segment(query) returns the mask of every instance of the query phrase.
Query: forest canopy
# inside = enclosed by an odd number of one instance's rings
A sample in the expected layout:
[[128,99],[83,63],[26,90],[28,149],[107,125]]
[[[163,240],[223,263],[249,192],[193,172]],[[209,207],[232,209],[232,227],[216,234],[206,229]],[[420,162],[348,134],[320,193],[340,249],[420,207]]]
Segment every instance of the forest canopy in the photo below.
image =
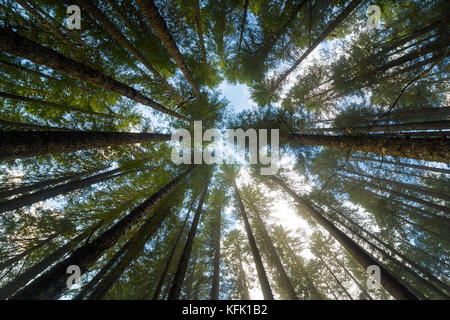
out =
[[[313,300],[450,299],[450,139],[449,62],[450,58],[449,1],[351,0],[0,0],[0,299],[149,300],[179,300],[258,299]],[[211,164],[193,161],[195,152],[210,150],[213,138],[194,143],[196,121],[205,129],[277,132],[257,144],[259,154],[251,161],[252,146],[228,144],[224,154],[238,153],[237,161]],[[173,156],[179,141],[171,136],[182,128],[190,137],[183,154],[191,161],[174,163]],[[263,174],[262,152],[272,155],[278,169],[272,174]],[[234,101],[248,92],[248,105],[238,107]],[[224,88],[245,88],[231,96],[223,95]]]

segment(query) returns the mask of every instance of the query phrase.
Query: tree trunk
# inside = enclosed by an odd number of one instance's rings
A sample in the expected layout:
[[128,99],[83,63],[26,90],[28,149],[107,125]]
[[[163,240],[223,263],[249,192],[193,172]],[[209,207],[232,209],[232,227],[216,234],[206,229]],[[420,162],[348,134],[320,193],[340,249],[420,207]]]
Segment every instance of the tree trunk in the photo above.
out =
[[69,106],[56,103],[47,101],[40,99],[21,96],[14,94],[6,92],[0,91],[0,97],[7,99],[14,100],[22,102],[34,103],[39,105],[46,106],[60,110],[78,112],[98,116],[102,116],[110,118],[115,117],[115,115],[111,114],[100,113],[89,110],[82,109],[77,107]]
[[118,263],[114,267],[106,276],[102,278],[100,282],[91,293],[88,299],[91,300],[103,300],[108,292],[130,264],[135,259],[140,255],[145,246],[148,241],[161,226],[170,213],[170,211],[164,211],[158,210],[151,215],[144,224],[127,243],[127,249],[125,254],[120,259]]
[[239,59],[242,46],[242,44],[244,33],[247,17],[248,8],[249,2],[249,0],[244,0],[243,16],[242,17],[240,28],[240,34],[239,38],[238,47],[236,58],[236,61],[240,60]]
[[106,274],[113,266],[115,264],[116,264],[126,251],[128,249],[129,243],[128,241],[116,254],[108,260],[108,261],[96,275],[85,285],[79,293],[74,299],[75,300],[82,300],[90,293],[91,293],[94,288],[98,283]]
[[274,84],[271,88],[271,91],[275,91],[288,76],[299,66],[301,62],[305,60],[314,49],[349,15],[359,4],[363,0],[352,0],[352,2],[340,13],[338,17],[330,23],[322,33],[306,51],[289,69],[282,73],[280,77],[277,78]]
[[441,121],[419,122],[415,123],[395,124],[380,125],[366,126],[348,127],[326,128],[315,128],[300,130],[299,133],[308,134],[318,132],[327,132],[350,133],[348,134],[359,133],[375,132],[379,131],[384,132],[400,131],[423,130],[431,130],[450,129],[450,120],[443,120]]
[[238,204],[241,215],[243,219],[249,243],[251,249],[255,264],[261,288],[263,295],[265,300],[274,300],[274,297],[262,262],[260,253],[257,247],[255,239],[253,235],[246,211],[236,184],[234,180],[234,187],[236,200]]
[[69,252],[73,250],[85,239],[94,231],[101,225],[97,224],[94,228],[90,228],[76,237],[66,243],[48,256],[33,265],[28,269],[24,272],[20,274],[15,278],[0,289],[0,300],[3,300],[11,296],[21,288],[25,286],[29,281],[33,279],[63,257],[65,255]]
[[280,186],[295,199],[304,212],[308,213],[311,217],[331,234],[362,266],[365,269],[372,265],[377,265],[380,267],[381,275],[381,284],[391,295],[397,299],[408,299],[417,300],[417,297],[400,282],[391,275],[390,271],[381,266],[380,263],[371,256],[361,247],[350,238],[337,228],[329,221],[325,218],[308,203],[304,200],[285,184],[279,177],[271,176],[272,180]]
[[214,252],[213,267],[213,271],[211,291],[211,296],[210,300],[219,300],[220,273],[220,260],[221,248],[220,244],[221,234],[221,213],[220,209],[217,209],[217,227],[214,234]]
[[192,2],[194,10],[195,19],[196,23],[197,33],[199,37],[200,46],[202,57],[202,63],[207,66],[207,61],[205,45],[204,40],[203,30],[201,18],[200,7],[199,0],[192,0]]
[[88,66],[75,61],[37,43],[21,36],[9,29],[0,27],[0,49],[16,56],[33,61],[38,64],[42,64],[59,72],[64,73],[84,81],[97,85],[159,111],[186,121],[193,121],[165,107],[140,93],[135,89],[115,80],[111,76],[106,76]]
[[15,69],[41,77],[45,78],[49,80],[57,81],[61,81],[58,79],[40,72],[23,67],[22,65],[18,65],[7,61],[0,60],[0,64]]
[[372,180],[376,180],[381,182],[395,186],[401,189],[406,189],[414,191],[432,197],[441,199],[446,201],[450,201],[450,195],[445,194],[438,192],[433,191],[432,189],[417,185],[400,182],[370,175],[364,174],[360,172],[351,171],[343,169],[345,172],[358,175],[362,177],[368,178]]
[[322,146],[333,148],[350,150],[354,151],[369,152],[381,155],[389,155],[395,157],[401,157],[448,163],[450,158],[450,139],[446,138],[388,138],[377,136],[347,136],[323,135],[280,134],[280,140],[284,142],[289,142],[299,144]]
[[200,198],[190,230],[182,253],[178,263],[177,269],[168,296],[168,300],[177,300],[180,298],[181,290],[185,276],[195,238],[198,225],[204,202],[206,198],[209,184],[210,177],[208,177],[205,184],[203,192]]
[[249,291],[246,279],[246,274],[242,264],[242,259],[239,244],[238,244],[239,264],[239,287],[241,295],[241,300],[250,300],[249,293]]
[[168,141],[172,138],[170,134],[147,133],[111,132],[77,131],[42,131],[38,132],[22,131],[8,131],[6,132],[0,132],[0,144],[2,147],[0,150],[0,161],[11,160],[22,158],[31,157],[49,154],[56,154],[81,150],[93,149],[138,143]]
[[23,207],[58,196],[59,195],[65,195],[70,192],[88,187],[92,185],[110,180],[136,171],[137,170],[131,170],[123,172],[120,168],[118,168],[83,179],[73,181],[47,189],[41,190],[9,200],[0,203],[0,213],[16,210]]
[[53,235],[46,239],[40,241],[35,245],[21,253],[16,255],[13,257],[5,261],[0,263],[0,271],[2,271],[9,267],[13,266],[13,265],[21,260],[33,252],[39,249],[45,245],[50,242],[56,237],[57,237],[57,234],[53,234]]
[[383,191],[390,193],[391,195],[395,195],[414,202],[421,204],[439,211],[443,212],[447,214],[450,214],[450,208],[449,208],[445,206],[439,205],[429,201],[423,200],[419,198],[388,188],[382,186],[378,184],[375,184],[371,182],[364,180],[357,179],[349,176],[338,173],[341,176],[348,179],[362,183],[366,186],[367,186]]
[[41,125],[25,123],[11,121],[1,120],[0,118],[0,124],[1,130],[5,130],[5,129],[9,130],[13,129],[14,130],[20,129],[21,130],[27,130],[46,131],[56,131],[71,130],[67,128],[56,127]]
[[175,61],[183,73],[185,77],[192,87],[197,95],[201,94],[199,89],[189,70],[187,65],[184,60],[180,51],[168,28],[166,23],[159,13],[158,9],[155,4],[153,0],[136,0],[136,2],[140,8],[144,16],[147,20],[153,30],[157,35],[163,43],[169,53]]
[[106,231],[93,241],[79,248],[69,257],[56,265],[48,271],[39,277],[12,297],[15,300],[42,299],[57,299],[67,288],[66,284],[67,276],[66,271],[68,266],[73,265],[78,265],[82,275],[110,248],[126,233],[144,217],[148,212],[189,174],[195,167],[191,167],[175,178],[120,220],[116,224]]
[[82,5],[87,12],[98,21],[105,31],[107,31],[112,37],[115,40],[124,47],[139,61],[174,95],[179,98],[181,98],[180,94],[176,91],[158,71],[148,61],[137,49],[122,33],[113,22],[109,19],[107,15],[102,12],[95,4],[92,0],[79,0],[78,2]]
[[[30,192],[34,190],[41,189],[67,181],[72,180],[78,179],[84,176],[92,174],[101,170],[105,169],[104,167],[102,168],[98,168],[91,170],[70,175],[66,175],[59,178],[51,179],[42,181],[29,185],[23,186],[8,190],[2,191],[0,193],[0,199],[4,199],[12,196],[16,196]],[[0,204],[1,206],[1,201]]]
[[257,221],[256,225],[260,227],[256,229],[261,231],[260,232],[264,242],[265,246],[265,250],[267,250],[270,259],[276,267],[279,278],[279,285],[290,300],[298,300],[298,297],[292,284],[283,265],[276,249],[269,234],[263,221],[258,211],[255,206],[251,205],[255,217]]
[[450,170],[446,169],[427,166],[414,164],[391,161],[384,159],[374,159],[355,156],[352,156],[352,160],[353,159],[368,161],[379,162],[409,168],[419,169],[421,170],[430,171],[438,173],[450,174]]
[[152,298],[152,300],[158,300],[170,266],[173,260],[176,250],[181,239],[183,234],[184,234],[185,227],[189,218],[195,198],[192,201],[188,211],[182,225],[177,237],[174,243],[167,259],[167,261],[164,266],[164,268],[159,280]]

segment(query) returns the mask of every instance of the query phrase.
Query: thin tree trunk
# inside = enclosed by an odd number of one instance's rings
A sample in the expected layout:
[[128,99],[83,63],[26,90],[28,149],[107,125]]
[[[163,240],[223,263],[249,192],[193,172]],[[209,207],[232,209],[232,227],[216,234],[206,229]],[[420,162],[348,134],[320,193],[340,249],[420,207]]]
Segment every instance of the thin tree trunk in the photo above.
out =
[[336,19],[331,22],[322,33],[307,50],[303,54],[291,67],[281,74],[281,76],[277,78],[274,84],[271,88],[271,91],[275,91],[288,76],[299,66],[301,62],[305,60],[314,49],[349,15],[359,4],[363,0],[353,0],[339,15]]
[[241,253],[239,245],[238,244],[239,264],[239,282],[241,297],[242,300],[250,300],[249,293],[249,291],[246,279],[246,274],[243,267]]
[[385,125],[362,126],[352,127],[323,128],[315,128],[300,130],[299,133],[306,134],[318,132],[327,132],[350,133],[363,133],[380,131],[385,132],[400,131],[423,130],[431,130],[450,129],[450,120],[441,120],[443,121],[438,121],[422,122],[412,123]]
[[142,104],[169,115],[183,120],[192,122],[193,121],[173,111],[168,109],[155,101],[143,95],[135,89],[115,80],[111,76],[106,76],[86,65],[82,64],[62,55],[55,51],[23,37],[9,29],[0,27],[0,49],[16,56],[33,61],[38,64],[42,64],[59,72],[64,73],[84,81],[92,83],[119,94]]
[[113,22],[109,19],[107,15],[102,12],[95,4],[92,0],[78,0],[78,1],[90,15],[94,17],[98,21],[105,31],[107,31],[118,43],[124,47],[139,61],[173,94],[177,97],[181,98],[180,94],[170,85],[167,81],[153,66],[122,33]]
[[204,40],[203,30],[201,18],[200,7],[199,0],[192,0],[192,5],[193,5],[196,24],[197,32],[199,38],[202,57],[202,63],[206,65],[207,65],[207,61],[205,45]]
[[217,208],[217,226],[214,235],[214,252],[213,267],[213,271],[211,291],[211,296],[210,300],[219,300],[220,273],[220,261],[221,247],[220,243],[221,235],[221,210]]
[[0,203],[0,213],[16,210],[23,207],[58,196],[59,195],[65,195],[70,192],[88,187],[95,184],[103,182],[137,171],[138,170],[133,170],[122,172],[121,168],[118,168],[83,179],[73,181],[47,189],[41,190],[9,200]]
[[439,211],[443,212],[447,214],[450,214],[450,208],[440,205],[434,203],[429,201],[423,200],[419,198],[397,191],[393,189],[387,188],[378,184],[375,184],[371,182],[364,180],[357,179],[349,176],[338,173],[338,175],[339,175],[345,178],[362,183],[363,183],[364,186],[368,186],[382,191],[388,192],[392,195],[395,195],[414,202],[421,204]]
[[183,73],[185,77],[192,87],[197,95],[201,94],[199,89],[194,79],[185,62],[179,49],[168,28],[166,23],[159,13],[158,9],[155,5],[153,0],[136,0],[136,2],[140,8],[145,18],[146,18],[153,30],[163,43],[169,53],[175,61]]
[[299,299],[283,265],[276,249],[269,234],[263,221],[258,211],[255,206],[251,205],[252,208],[257,221],[257,225],[260,227],[256,229],[259,230],[264,241],[265,247],[269,255],[270,259],[276,267],[277,271],[280,281],[279,285],[287,295],[290,300],[297,300]]
[[115,117],[115,115],[111,114],[100,113],[71,106],[64,105],[40,99],[27,97],[1,91],[0,93],[0,97],[7,99],[14,100],[22,102],[34,103],[42,106],[46,106],[57,109],[67,111],[71,111],[78,112],[91,115],[108,117],[109,118]]
[[70,175],[66,175],[59,178],[51,179],[42,181],[29,185],[18,187],[13,189],[7,190],[0,192],[0,199],[4,199],[8,197],[14,196],[18,196],[18,195],[27,193],[37,189],[42,189],[52,185],[55,185],[66,181],[78,179],[84,176],[92,174],[106,168],[102,168],[98,168]]
[[264,266],[262,262],[260,253],[257,247],[255,239],[253,235],[246,211],[236,184],[233,180],[233,184],[235,192],[236,201],[238,202],[239,210],[243,219],[249,243],[254,260],[262,292],[265,300],[274,300],[274,298],[267,276]]
[[42,131],[38,132],[22,131],[8,131],[6,132],[0,132],[0,161],[11,160],[21,158],[31,157],[49,154],[56,154],[81,150],[93,149],[138,143],[168,141],[172,138],[170,134],[147,133],[111,132],[77,131]]
[[175,178],[120,220],[116,224],[106,231],[93,241],[79,248],[69,257],[56,265],[48,271],[39,277],[12,297],[13,300],[44,299],[58,299],[67,289],[66,283],[67,277],[66,271],[68,266],[73,265],[78,265],[82,275],[110,248],[126,233],[144,217],[148,212],[189,174],[195,167],[191,167]]
[[391,161],[384,159],[374,159],[355,156],[352,156],[352,160],[353,159],[368,161],[379,162],[409,168],[419,169],[421,170],[430,171],[438,173],[450,174],[450,170],[442,168],[439,168],[421,165]]
[[58,79],[40,72],[26,68],[20,65],[15,64],[7,61],[0,60],[0,64],[5,65],[5,66],[29,73],[48,79],[49,80],[60,81],[62,81]]
[[65,255],[69,252],[73,250],[85,239],[94,231],[101,225],[97,224],[94,228],[90,228],[76,237],[66,243],[48,256],[33,265],[24,272],[20,274],[15,278],[0,289],[0,300],[6,299],[12,295],[27,284],[31,280],[33,279],[63,257]]
[[158,210],[151,215],[144,224],[127,243],[127,249],[124,255],[109,273],[101,279],[100,283],[94,289],[89,296],[88,300],[103,300],[108,292],[134,259],[136,259],[141,253],[149,239],[153,236],[170,214],[170,211],[164,211]]
[[349,298],[350,300],[354,300],[350,293],[348,291],[345,287],[337,277],[331,269],[324,260],[322,256],[319,254],[317,254],[317,258],[318,256],[320,260],[327,270],[332,276],[338,284],[339,286]]
[[244,3],[243,14],[240,27],[240,34],[239,38],[238,47],[236,58],[236,61],[238,61],[240,56],[242,45],[242,44],[244,33],[246,23],[249,0],[245,0]]
[[279,178],[275,176],[271,176],[272,180],[281,187],[294,198],[301,208],[313,218],[335,238],[362,266],[365,269],[371,265],[377,265],[380,267],[381,275],[381,284],[391,295],[397,299],[408,299],[417,300],[417,297],[400,282],[386,269],[376,260],[371,256],[361,247],[350,238],[337,228],[329,221],[324,217],[308,203],[304,200],[291,189]]
[[2,120],[0,118],[0,124],[1,130],[8,129],[6,130],[11,130],[11,129],[15,130],[19,129],[20,130],[27,130],[46,131],[60,131],[71,130],[67,128],[55,127],[50,126],[33,124],[18,122]]
[[178,300],[180,297],[182,287],[189,261],[196,234],[197,229],[200,218],[201,213],[203,209],[203,205],[206,198],[209,184],[210,177],[208,177],[206,181],[202,195],[201,195],[189,233],[183,250],[179,260],[176,272],[168,296],[168,300]]
[[108,260],[108,261],[96,275],[86,284],[80,292],[73,300],[82,300],[90,293],[91,293],[94,288],[99,282],[106,274],[119,260],[124,254],[128,248],[129,246],[129,242],[127,242],[115,255]]
[[389,155],[395,157],[401,157],[425,160],[430,161],[435,161],[447,163],[450,158],[450,139],[446,138],[388,138],[377,136],[348,136],[326,135],[312,135],[290,134],[280,134],[280,140],[284,142],[289,142],[299,144],[323,146],[333,148],[350,150],[354,151],[369,152],[381,155]]
[[53,234],[53,235],[46,239],[40,241],[35,245],[21,253],[16,255],[13,257],[5,261],[0,263],[0,271],[2,271],[7,268],[13,265],[21,260],[25,257],[26,257],[33,252],[39,249],[45,245],[50,242],[56,237],[58,236],[57,234]]
[[441,199],[446,201],[450,201],[450,195],[445,194],[438,192],[436,192],[429,188],[412,184],[409,184],[388,179],[377,177],[359,172],[346,170],[344,169],[345,172],[358,175],[362,177],[368,178],[372,180],[376,180],[385,183],[398,187],[401,189],[406,189],[414,191],[432,197]]
[[164,266],[164,268],[159,280],[152,298],[152,300],[158,300],[170,266],[173,260],[176,250],[181,239],[183,234],[193,206],[195,198],[192,201],[187,213],[180,230],[176,239],[173,245],[166,262]]

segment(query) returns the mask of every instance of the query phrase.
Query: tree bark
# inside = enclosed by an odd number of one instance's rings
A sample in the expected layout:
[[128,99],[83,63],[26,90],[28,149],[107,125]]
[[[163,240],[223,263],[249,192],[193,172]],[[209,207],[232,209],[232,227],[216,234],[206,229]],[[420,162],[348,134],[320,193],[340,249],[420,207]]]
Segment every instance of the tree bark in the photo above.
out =
[[173,260],[176,250],[184,232],[187,222],[191,213],[195,198],[192,201],[188,211],[182,225],[177,237],[173,245],[166,262],[164,266],[164,268],[159,280],[152,298],[152,300],[158,300],[170,266]]
[[33,279],[63,257],[65,255],[69,252],[73,250],[85,239],[94,231],[101,225],[97,224],[94,228],[90,228],[76,237],[72,239],[45,258],[31,266],[31,267],[24,272],[20,274],[15,278],[0,289],[0,300],[6,299],[12,295],[27,284],[31,280]]
[[381,155],[389,155],[395,157],[401,157],[448,163],[450,158],[450,139],[446,138],[411,138],[407,137],[403,138],[387,138],[379,136],[348,136],[326,135],[312,135],[290,134],[280,134],[280,141],[287,142],[310,145],[323,146],[333,148],[350,150],[354,151],[369,152]]
[[124,47],[139,61],[174,95],[179,98],[181,98],[180,94],[170,85],[167,81],[153,66],[122,33],[113,22],[109,19],[107,15],[102,12],[95,4],[92,0],[78,0],[78,1],[90,15],[94,17],[98,21],[105,31],[107,31],[112,37],[115,40]]
[[88,66],[81,63],[77,62],[35,42],[21,36],[9,29],[0,27],[0,49],[9,53],[32,61],[38,64],[42,64],[59,72],[64,73],[81,80],[97,85],[159,111],[186,121],[192,122],[193,121],[173,111],[168,109],[155,101],[145,96],[133,88],[115,80],[111,76],[106,76]]
[[221,248],[220,244],[221,234],[221,213],[220,209],[217,209],[217,227],[214,234],[214,252],[213,267],[213,271],[211,291],[211,296],[210,300],[219,300],[220,273],[220,260]]
[[134,172],[137,170],[132,170],[121,172],[123,169],[118,168],[83,179],[67,182],[67,183],[50,188],[41,190],[9,200],[0,203],[0,213],[16,210],[23,207],[58,196],[59,195],[65,195],[70,192],[88,187],[92,185],[110,180],[120,176]]
[[307,50],[303,54],[291,67],[281,74],[281,76],[277,78],[274,84],[271,88],[271,91],[276,91],[281,84],[289,75],[291,73],[301,64],[301,62],[305,60],[309,55],[329,34],[357,7],[362,0],[353,0],[339,15],[336,19],[331,22],[322,33]]
[[60,297],[67,288],[66,284],[67,276],[66,271],[68,266],[73,265],[79,266],[82,275],[110,248],[126,233],[144,217],[148,212],[189,174],[195,167],[191,167],[175,178],[120,220],[116,224],[106,231],[93,241],[77,249],[70,257],[59,263],[10,298],[14,300],[45,299],[56,299]]
[[202,57],[202,63],[206,65],[207,65],[207,61],[205,45],[204,40],[203,30],[201,18],[200,7],[199,0],[192,0],[192,4],[193,4],[195,18],[197,31],[198,37],[199,35],[200,46]]
[[263,221],[258,211],[255,206],[251,205],[255,217],[257,221],[256,225],[260,227],[256,229],[261,231],[260,232],[270,259],[276,267],[277,271],[280,281],[279,285],[287,295],[290,300],[297,300],[299,299],[283,265],[276,249],[269,234]]
[[438,173],[450,174],[450,170],[446,169],[433,167],[414,164],[391,161],[384,159],[373,159],[355,156],[352,156],[353,159],[368,161],[379,162],[409,168],[419,169],[421,170],[430,171]]
[[238,204],[239,210],[243,219],[249,243],[254,260],[260,284],[263,295],[265,300],[274,300],[274,298],[267,276],[264,266],[262,262],[261,256],[259,251],[253,234],[251,228],[245,209],[244,205],[240,196],[240,193],[234,180],[233,185],[234,187],[236,200]]
[[203,205],[206,198],[209,184],[210,177],[208,177],[205,184],[203,192],[200,198],[190,230],[182,253],[178,263],[177,269],[175,273],[171,288],[170,289],[168,297],[168,300],[178,300],[180,297],[182,287],[190,257],[195,238],[198,225],[200,218],[201,213],[203,209]]
[[439,211],[443,212],[447,214],[450,214],[450,208],[440,205],[434,203],[429,201],[423,200],[419,198],[388,188],[382,186],[378,184],[375,184],[371,182],[364,180],[357,179],[349,176],[338,173],[341,176],[348,179],[362,183],[367,186],[390,193],[391,195],[395,195],[414,202],[421,204]]
[[272,180],[276,183],[296,200],[302,210],[310,215],[318,223],[330,233],[362,266],[365,269],[371,265],[377,265],[380,267],[381,275],[381,284],[395,299],[417,300],[417,297],[400,282],[386,269],[376,260],[371,256],[361,247],[350,238],[337,228],[329,221],[324,217],[308,203],[304,200],[291,189],[279,178],[275,176],[271,176]]
[[0,161],[11,160],[22,158],[31,157],[49,154],[56,154],[81,150],[93,149],[138,143],[168,141],[172,138],[170,134],[147,133],[111,132],[77,131],[43,131],[39,132],[21,131],[8,131],[6,132],[0,132]]
[[153,0],[136,0],[136,2],[140,8],[145,18],[146,18],[153,30],[163,43],[169,53],[175,61],[194,90],[197,96],[201,94],[199,89],[194,79],[185,62],[179,49],[168,28],[166,23],[160,14]]

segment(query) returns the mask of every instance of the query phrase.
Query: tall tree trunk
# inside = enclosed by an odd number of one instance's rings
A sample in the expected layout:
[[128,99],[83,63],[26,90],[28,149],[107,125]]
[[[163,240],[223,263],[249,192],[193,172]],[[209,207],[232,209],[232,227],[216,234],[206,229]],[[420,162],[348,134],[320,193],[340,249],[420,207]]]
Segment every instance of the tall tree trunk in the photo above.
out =
[[255,264],[262,292],[265,300],[274,300],[274,298],[267,276],[264,266],[262,262],[261,256],[259,251],[253,234],[251,228],[245,209],[244,205],[240,196],[240,193],[234,180],[233,183],[236,200],[238,204],[239,210],[243,219],[249,243]]
[[280,140],[284,142],[289,142],[299,144],[322,146],[333,148],[350,150],[354,151],[369,152],[381,155],[389,155],[395,157],[401,157],[425,160],[430,161],[435,161],[447,163],[450,158],[450,139],[446,138],[411,138],[407,137],[403,138],[387,138],[380,136],[347,136],[323,135],[280,134]]
[[221,210],[217,208],[217,225],[214,235],[214,252],[213,267],[213,271],[211,291],[211,296],[210,300],[219,300],[220,273],[220,260],[221,248],[220,244],[221,236]]
[[199,0],[192,0],[192,5],[193,5],[196,24],[197,33],[199,38],[200,46],[202,57],[202,64],[207,65],[206,49],[205,48],[204,37],[202,23],[201,18],[201,14]]
[[276,249],[269,234],[263,221],[258,211],[254,205],[251,205],[255,217],[257,221],[256,225],[260,227],[256,229],[259,230],[263,239],[265,246],[265,250],[267,250],[270,259],[276,267],[279,278],[279,285],[290,300],[298,300],[298,297],[292,284],[283,265]]
[[99,282],[106,274],[119,260],[124,254],[128,248],[130,243],[131,242],[127,242],[126,244],[122,246],[120,250],[114,254],[95,276],[86,284],[74,299],[75,300],[82,300],[90,293],[91,293],[94,288]]
[[16,210],[23,207],[61,195],[65,195],[70,192],[88,187],[95,184],[103,182],[137,171],[138,170],[132,170],[121,172],[123,169],[118,168],[83,179],[73,181],[47,189],[41,190],[9,200],[0,203],[0,213]]
[[0,118],[0,129],[2,130],[6,129],[9,130],[13,129],[14,130],[20,129],[21,130],[27,130],[46,131],[56,131],[71,130],[67,128],[57,127],[33,124],[18,122],[2,120]]
[[67,111],[71,111],[83,113],[98,116],[102,116],[110,118],[115,117],[115,114],[110,114],[100,113],[89,110],[87,110],[76,107],[64,105],[40,99],[21,96],[11,93],[0,91],[0,97],[7,99],[14,100],[22,102],[34,103],[43,106],[47,106],[55,109]]
[[113,79],[112,77],[104,75],[98,71],[86,65],[82,64],[62,55],[55,51],[23,37],[9,29],[0,27],[0,49],[16,56],[33,61],[38,64],[42,64],[59,72],[64,73],[81,80],[95,84],[116,93],[159,111],[186,121],[193,121],[173,111],[168,109],[155,101],[142,94],[135,89]]
[[68,266],[73,265],[79,266],[82,275],[110,248],[126,233],[144,217],[148,212],[189,174],[195,167],[191,167],[175,178],[120,220],[116,224],[106,231],[93,241],[79,248],[69,257],[56,265],[48,271],[39,277],[12,297],[15,300],[38,299],[57,299],[67,288],[66,284],[67,276],[66,271]]
[[50,242],[56,237],[58,236],[57,234],[53,234],[53,235],[46,239],[40,241],[35,245],[19,254],[18,254],[11,258],[7,260],[0,263],[0,271],[12,266],[16,263],[23,259],[25,257],[26,257],[33,252],[39,249],[45,245]]
[[45,78],[49,80],[58,81],[62,81],[58,79],[48,75],[41,72],[26,68],[21,65],[16,64],[6,61],[0,60],[0,64],[1,64],[10,68],[16,69],[21,71],[35,75],[39,77],[41,77]]
[[105,169],[105,167],[101,167],[103,168],[98,168],[78,173],[63,176],[59,178],[51,179],[38,182],[34,183],[30,185],[23,186],[3,191],[0,192],[0,199],[4,199],[8,197],[14,196],[18,196],[18,195],[27,193],[37,189],[41,189],[67,181],[70,181],[81,178],[81,177],[92,174],[101,170]]
[[85,239],[100,226],[101,223],[93,227],[88,229],[76,237],[72,239],[52,253],[48,256],[33,265],[24,272],[20,274],[10,282],[3,286],[0,290],[0,300],[6,299],[12,295],[27,284],[31,280],[33,279],[63,257],[65,255],[69,252],[73,250]]
[[410,299],[415,300],[418,298],[400,282],[386,269],[376,260],[371,256],[361,247],[350,238],[337,228],[329,221],[324,217],[308,203],[304,200],[291,189],[279,178],[275,176],[271,176],[272,180],[281,187],[294,198],[301,208],[313,218],[318,223],[330,233],[362,266],[365,269],[371,265],[377,265],[380,267],[381,275],[381,284],[391,295],[397,299]]
[[445,194],[438,192],[433,191],[432,189],[417,185],[400,182],[370,175],[359,172],[344,169],[343,171],[348,172],[346,173],[355,174],[367,178],[392,185],[400,188],[401,189],[406,189],[414,191],[422,194],[441,199],[446,201],[450,201],[450,195]]
[[170,266],[172,262],[179,243],[184,233],[185,228],[188,220],[191,213],[195,198],[193,198],[185,218],[179,232],[177,237],[173,245],[166,262],[164,265],[164,268],[159,280],[152,298],[152,300],[158,300]]
[[248,10],[249,0],[244,0],[244,5],[242,18],[240,28],[240,34],[239,38],[237,54],[236,57],[236,61],[238,61],[240,57],[241,50],[245,27],[247,18],[247,14]]
[[175,97],[182,98],[180,95],[167,81],[153,66],[122,33],[113,22],[109,19],[107,15],[102,12],[95,4],[92,0],[77,0],[84,8],[88,13],[98,21],[105,31],[107,31],[112,37],[115,40],[124,47],[139,61],[172,93]]
[[157,210],[154,214],[150,216],[144,224],[127,243],[127,249],[125,254],[121,257],[119,261],[109,273],[101,279],[100,283],[94,289],[89,296],[88,300],[103,300],[108,292],[130,264],[135,259],[140,255],[149,239],[153,236],[170,214],[170,211],[161,210]]
[[11,160],[22,158],[31,157],[49,154],[56,154],[81,150],[93,149],[138,143],[168,141],[172,138],[170,134],[147,133],[111,132],[77,131],[42,131],[38,132],[22,131],[4,131],[0,133],[0,144],[2,147],[0,150],[0,161]]
[[379,237],[367,230],[356,223],[350,218],[340,212],[331,206],[326,206],[333,211],[339,216],[350,222],[351,225],[355,227],[362,232],[366,233],[369,236],[377,241],[387,249],[394,254],[401,258],[402,260],[410,265],[417,270],[419,270],[423,274],[431,281],[437,283],[448,292],[450,292],[450,287],[435,276],[427,269],[424,268],[390,245],[384,241]]
[[136,2],[140,8],[145,18],[146,18],[153,30],[163,43],[169,53],[175,61],[183,73],[185,77],[192,87],[197,95],[201,94],[199,89],[194,79],[185,62],[179,49],[168,28],[166,23],[159,13],[158,9],[155,4],[153,0],[136,0]]
[[238,249],[239,267],[239,283],[238,283],[241,295],[241,300],[250,300],[249,293],[249,291],[247,283],[245,270],[244,270],[242,262],[242,258],[240,248],[240,244],[238,244],[237,249]]
[[203,205],[206,198],[209,184],[210,177],[207,177],[203,192],[200,198],[190,230],[184,247],[178,263],[177,269],[168,296],[168,300],[177,300],[180,298],[181,290],[185,276],[195,238],[198,225],[200,218],[201,213],[203,209]]
[[368,186],[382,191],[388,192],[392,195],[395,195],[414,202],[421,204],[439,211],[443,212],[447,214],[450,214],[450,208],[449,208],[445,206],[439,205],[429,201],[423,200],[419,198],[397,191],[396,190],[385,187],[378,184],[375,184],[366,180],[362,180],[338,173],[338,175],[351,180],[354,181],[359,182],[364,184],[364,186]]
[[315,285],[311,278],[308,274],[305,267],[302,262],[289,245],[285,246],[285,247],[289,253],[296,263],[297,267],[301,270],[303,275],[306,280],[308,288],[310,292],[311,298],[315,300],[324,300],[325,298],[320,292]]
[[430,171],[438,173],[450,174],[450,170],[442,168],[439,168],[421,165],[391,161],[384,159],[378,159],[368,158],[356,156],[352,156],[352,160],[353,159],[368,161],[379,162],[409,168],[419,169],[421,170]]
[[363,0],[352,0],[352,1],[336,18],[336,19],[331,22],[322,33],[314,42],[292,66],[281,74],[276,80],[274,84],[271,88],[271,91],[275,91],[288,76],[299,66],[301,62],[305,60],[314,49],[349,15],[359,4]]
[[402,124],[382,125],[364,126],[348,127],[326,128],[315,128],[300,130],[299,133],[306,134],[318,132],[327,132],[350,133],[363,133],[380,131],[383,132],[401,131],[422,130],[429,130],[450,129],[450,120],[444,120],[440,121],[431,121],[427,122],[407,123]]

